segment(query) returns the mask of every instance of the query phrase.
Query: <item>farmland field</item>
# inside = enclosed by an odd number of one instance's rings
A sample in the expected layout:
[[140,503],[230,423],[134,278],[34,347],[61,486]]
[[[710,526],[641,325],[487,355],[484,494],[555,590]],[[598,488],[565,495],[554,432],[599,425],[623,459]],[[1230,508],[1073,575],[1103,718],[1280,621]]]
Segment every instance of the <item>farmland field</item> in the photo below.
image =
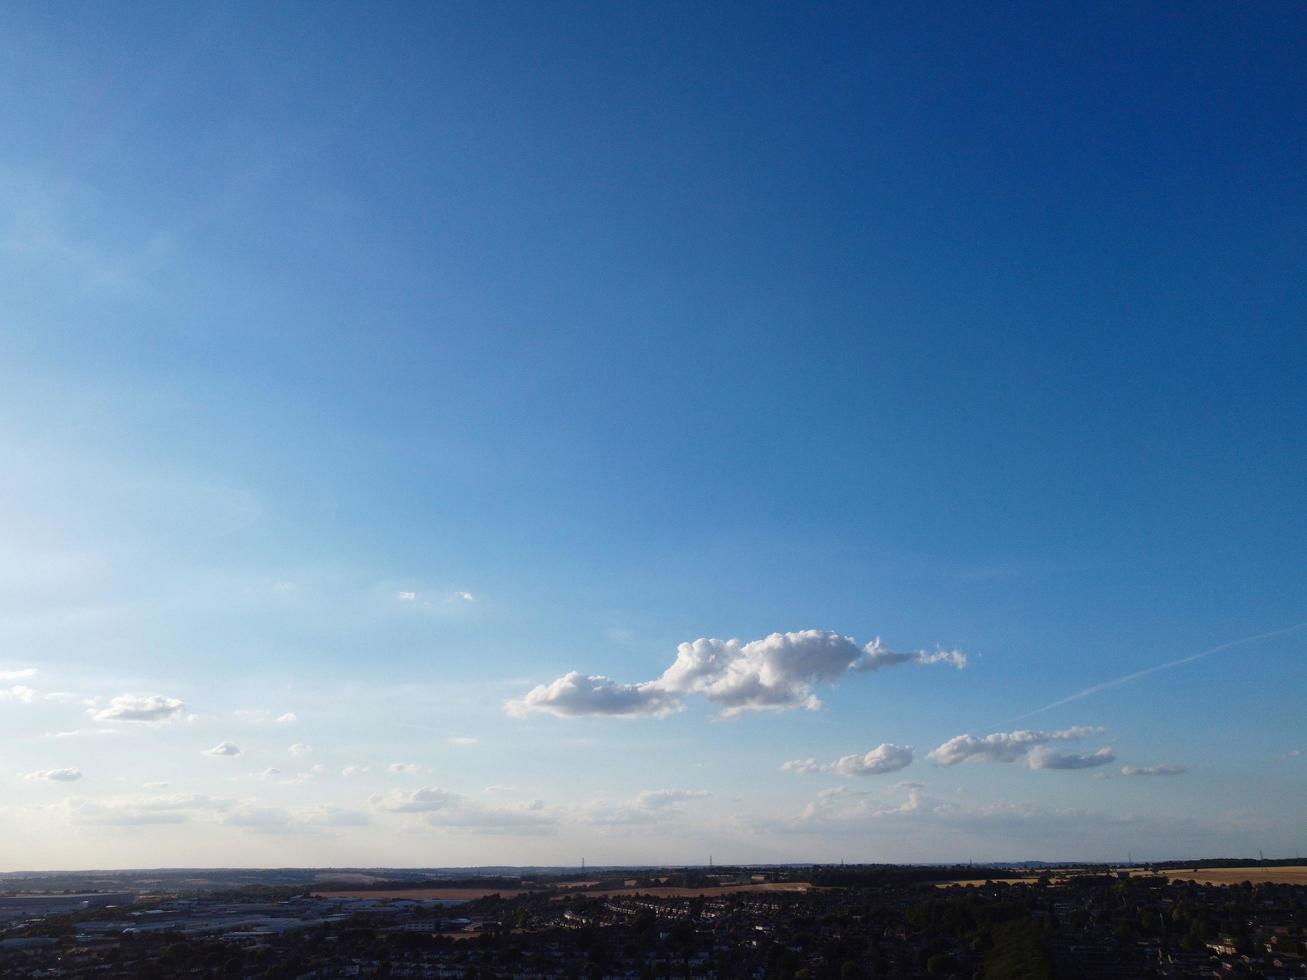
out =
[[[1216,885],[1237,884],[1242,882],[1307,885],[1307,865],[1261,867],[1257,866],[1228,868],[1172,869],[1160,872],[1173,881],[1194,881],[1199,883]],[[1151,873],[1132,868],[1131,875],[1146,875]]]

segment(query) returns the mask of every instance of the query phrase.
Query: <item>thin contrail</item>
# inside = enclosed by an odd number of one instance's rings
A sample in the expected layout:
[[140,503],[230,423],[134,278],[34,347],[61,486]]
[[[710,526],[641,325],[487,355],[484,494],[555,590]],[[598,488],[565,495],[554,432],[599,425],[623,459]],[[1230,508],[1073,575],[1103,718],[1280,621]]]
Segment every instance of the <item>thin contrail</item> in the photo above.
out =
[[1128,674],[1084,689],[1012,719],[1014,721],[1030,717],[1101,692],[1123,686],[1146,676],[1206,658],[1235,647],[1262,640],[1293,633],[1307,628],[1307,622],[1302,622],[1287,627],[1239,639],[1215,646],[1195,654]]

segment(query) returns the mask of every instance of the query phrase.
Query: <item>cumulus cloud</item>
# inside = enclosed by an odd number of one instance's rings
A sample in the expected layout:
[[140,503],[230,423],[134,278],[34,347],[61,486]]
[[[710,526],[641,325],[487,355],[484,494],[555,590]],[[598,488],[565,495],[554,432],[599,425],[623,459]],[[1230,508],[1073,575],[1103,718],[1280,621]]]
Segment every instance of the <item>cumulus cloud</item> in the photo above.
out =
[[927,758],[940,765],[949,766],[963,762],[990,762],[1009,763],[1028,760],[1029,753],[1035,748],[1046,744],[1080,739],[1104,733],[1104,729],[1090,726],[1078,726],[1058,731],[1041,731],[1025,730],[995,733],[982,737],[966,734],[954,737],[928,753]]
[[286,712],[275,719],[276,723],[281,724],[292,724],[298,721],[297,715],[293,712]]
[[25,668],[13,669],[0,671],[0,682],[19,680],[30,678],[34,676],[38,673],[38,668]]
[[564,716],[589,715],[661,716],[680,709],[684,696],[697,695],[720,707],[725,717],[756,710],[818,709],[823,705],[814,690],[820,685],[835,683],[848,673],[867,673],[905,663],[925,665],[944,663],[960,668],[966,665],[966,655],[958,651],[891,651],[879,639],[860,647],[852,638],[833,632],[806,630],[771,635],[751,642],[705,638],[679,644],[675,660],[658,679],[629,685],[601,675],[585,675],[574,671],[505,705],[508,714],[523,715],[536,711]]
[[632,716],[661,716],[680,709],[677,699],[658,687],[657,683],[624,684],[601,675],[584,675],[574,671],[546,685],[538,685],[521,698],[507,702],[505,709],[511,715],[521,717],[536,711],[561,717],[593,715]]
[[185,708],[184,703],[178,699],[159,696],[138,697],[130,694],[125,694],[112,699],[108,706],[92,714],[93,719],[100,721],[155,723],[171,721],[180,718]]
[[363,775],[370,771],[369,766],[353,765],[348,765],[342,769],[341,774],[346,777],[351,777]]
[[1108,746],[1089,754],[1063,753],[1046,746],[1038,746],[1030,751],[1027,762],[1030,769],[1072,770],[1098,767],[1115,761],[1115,752]]
[[14,685],[7,688],[0,688],[0,702],[7,701],[11,701],[25,703],[30,703],[34,701],[37,691],[25,685]]
[[844,776],[878,776],[888,772],[896,772],[911,765],[915,754],[911,745],[896,745],[891,742],[884,742],[862,755],[847,755],[828,763],[819,762],[815,759],[796,759],[780,766],[785,772],[810,773],[829,772]]
[[30,781],[45,781],[68,782],[78,781],[84,777],[80,769],[73,767],[31,771],[24,775],[24,779]]
[[224,740],[209,749],[202,750],[202,754],[217,757],[236,757],[242,754],[241,749],[233,742]]
[[1171,763],[1162,763],[1155,765],[1139,767],[1133,766],[1122,766],[1121,773],[1126,776],[1174,776],[1182,774],[1187,771],[1186,767]]

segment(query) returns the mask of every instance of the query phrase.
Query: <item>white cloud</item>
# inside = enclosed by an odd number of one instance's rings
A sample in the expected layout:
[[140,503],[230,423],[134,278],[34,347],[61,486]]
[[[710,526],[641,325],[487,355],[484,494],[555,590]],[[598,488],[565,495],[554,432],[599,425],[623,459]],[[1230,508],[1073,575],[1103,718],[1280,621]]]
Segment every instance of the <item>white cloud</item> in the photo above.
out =
[[261,778],[271,779],[281,775],[283,773],[280,769],[273,767],[268,767],[259,774]]
[[864,776],[884,774],[902,770],[914,761],[914,749],[910,746],[883,743],[862,755],[854,754],[847,755],[829,764],[823,764],[814,759],[796,760],[784,763],[781,768],[785,771],[807,774],[825,772],[848,776]]
[[603,799],[597,799],[563,808],[557,815],[561,823],[617,830],[672,823],[683,818],[686,812],[685,803],[712,797],[707,790],[674,789],[642,790],[632,799],[613,802]]
[[56,738],[78,737],[85,736],[117,736],[121,734],[120,730],[99,728],[100,729],[80,729],[46,733],[43,737]]
[[712,795],[709,791],[701,790],[677,789],[663,789],[661,790],[644,790],[637,795],[634,802],[636,806],[646,809],[660,809],[691,800],[707,798]]
[[320,804],[303,810],[299,817],[307,824],[331,827],[363,826],[371,823],[372,819],[367,813],[330,804]]
[[64,692],[51,692],[47,693],[43,696],[45,700],[57,703],[66,704],[75,704],[87,707],[91,707],[98,703],[100,699],[96,697],[90,697],[70,692]]
[[256,799],[246,800],[215,798],[198,794],[167,796],[119,797],[94,800],[73,799],[45,809],[50,813],[61,815],[70,822],[83,825],[127,827],[199,822],[263,833],[319,832],[322,828],[364,825],[371,821],[367,814],[330,804],[320,804],[298,810],[270,806]]
[[512,716],[524,716],[535,711],[561,717],[593,715],[634,716],[649,715],[660,716],[679,709],[679,702],[652,682],[637,684],[623,684],[601,675],[584,675],[574,671],[546,685],[537,686],[520,699],[509,701],[504,708]]
[[377,794],[371,797],[370,801],[376,808],[384,811],[401,813],[430,812],[461,804],[467,799],[460,794],[438,788],[424,787],[413,791],[398,790],[385,794]]
[[475,737],[463,736],[453,737],[448,740],[450,744],[461,747],[472,747],[479,744],[479,739]]
[[461,601],[470,603],[475,601],[475,596],[471,593],[467,591],[456,591],[454,594],[455,598]]
[[267,709],[256,708],[254,709],[237,709],[232,712],[233,716],[242,721],[262,724],[273,723],[284,725],[298,722],[298,717],[293,711],[274,716],[273,712]]
[[143,784],[143,788],[153,790],[160,790],[168,788],[170,784],[166,781],[153,781],[151,782],[147,782]]
[[1102,733],[1105,729],[1088,726],[1077,726],[1059,731],[1037,731],[1027,730],[995,733],[982,737],[967,734],[954,737],[928,753],[927,758],[941,765],[949,766],[962,762],[993,762],[1008,763],[1026,760],[1032,749],[1048,743],[1081,739]]
[[298,742],[289,746],[288,750],[292,755],[299,756],[311,753],[313,749],[308,744]]
[[1302,749],[1291,749],[1282,754],[1280,758],[1284,760],[1301,758],[1303,754]]
[[414,602],[417,598],[417,593],[413,591],[400,591],[396,594],[396,598],[400,601],[405,602]]
[[242,754],[241,749],[234,743],[230,741],[223,741],[209,749],[203,750],[202,754],[218,757],[236,757]]
[[419,814],[432,827],[495,835],[533,835],[552,832],[560,825],[617,830],[673,822],[684,816],[684,804],[711,796],[708,791],[689,789],[663,789],[642,791],[634,798],[614,803],[598,800],[561,807],[550,807],[538,800],[515,804],[491,804],[469,798],[459,793],[439,788],[425,787],[415,790],[398,790],[371,796],[368,802],[375,811],[392,814]]
[[902,652],[891,650],[884,646],[881,640],[878,636],[875,640],[865,646],[862,654],[851,666],[852,670],[860,672],[872,672],[885,668],[907,663],[926,665],[944,663],[962,670],[967,664],[967,655],[959,650],[928,652],[923,650]]
[[342,769],[341,774],[346,777],[351,777],[363,775],[370,771],[369,766],[349,765]]
[[852,638],[831,632],[809,630],[775,634],[750,642],[704,638],[678,645],[676,660],[655,680],[629,685],[601,675],[584,675],[575,671],[504,705],[509,714],[520,716],[536,711],[563,716],[588,715],[665,715],[680,708],[683,695],[698,695],[721,707],[725,717],[752,710],[819,709],[822,705],[814,690],[818,685],[834,683],[850,672],[865,673],[904,663],[966,665],[966,656],[960,652],[890,651],[878,639],[860,648]]
[[1155,765],[1141,767],[1129,766],[1123,766],[1121,770],[1122,774],[1128,776],[1173,776],[1182,774],[1187,771],[1186,767],[1171,763],[1163,763]]
[[202,795],[193,794],[168,797],[121,797],[98,800],[80,799],[65,801],[59,808],[67,819],[78,824],[129,826],[186,823],[194,816],[221,813],[234,805],[234,801],[217,799]]
[[1109,747],[1103,747],[1090,754],[1062,753],[1045,745],[1036,747],[1030,751],[1027,761],[1029,768],[1036,770],[1072,770],[1098,767],[1115,761],[1115,752]]
[[153,723],[171,721],[180,717],[185,708],[184,703],[179,699],[157,696],[139,697],[127,694],[113,698],[107,707],[91,715],[94,719],[100,721],[119,721]]
[[29,781],[45,781],[71,782],[81,780],[83,775],[80,769],[72,767],[46,770],[39,770],[25,774],[23,778]]
[[25,703],[30,703],[34,701],[37,691],[25,685],[14,685],[7,688],[0,688],[0,702],[7,701],[11,701]]
[[883,743],[861,756],[855,755],[847,755],[835,761],[831,767],[832,771],[845,776],[863,776],[884,774],[902,770],[914,761],[914,749],[910,746]]
[[0,682],[26,679],[35,676],[38,672],[38,668],[23,668],[0,671]]
[[781,765],[782,771],[793,772],[804,774],[814,774],[828,771],[829,766],[820,762],[814,758],[787,761]]
[[418,764],[407,762],[395,762],[387,765],[387,770],[392,773],[401,774],[416,774],[424,771]]
[[369,801],[373,808],[386,813],[421,814],[430,826],[493,835],[537,834],[553,830],[558,818],[547,811],[541,801],[512,805],[488,805],[470,799],[458,793],[437,788],[425,787],[414,791],[396,791],[372,796]]

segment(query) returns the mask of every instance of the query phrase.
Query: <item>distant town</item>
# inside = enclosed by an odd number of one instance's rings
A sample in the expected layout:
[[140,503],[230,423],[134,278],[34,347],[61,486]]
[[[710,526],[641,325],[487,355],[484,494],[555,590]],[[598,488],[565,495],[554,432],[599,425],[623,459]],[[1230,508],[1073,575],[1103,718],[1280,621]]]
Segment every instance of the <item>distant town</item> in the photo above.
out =
[[280,978],[381,977],[430,978],[573,978],[577,980],[732,977],[772,980],[857,980],[861,978],[1115,978],[1307,978],[1307,868],[1295,861],[1208,860],[1132,866],[1022,864],[977,866],[815,865],[766,867],[177,870],[0,874],[0,977]]

